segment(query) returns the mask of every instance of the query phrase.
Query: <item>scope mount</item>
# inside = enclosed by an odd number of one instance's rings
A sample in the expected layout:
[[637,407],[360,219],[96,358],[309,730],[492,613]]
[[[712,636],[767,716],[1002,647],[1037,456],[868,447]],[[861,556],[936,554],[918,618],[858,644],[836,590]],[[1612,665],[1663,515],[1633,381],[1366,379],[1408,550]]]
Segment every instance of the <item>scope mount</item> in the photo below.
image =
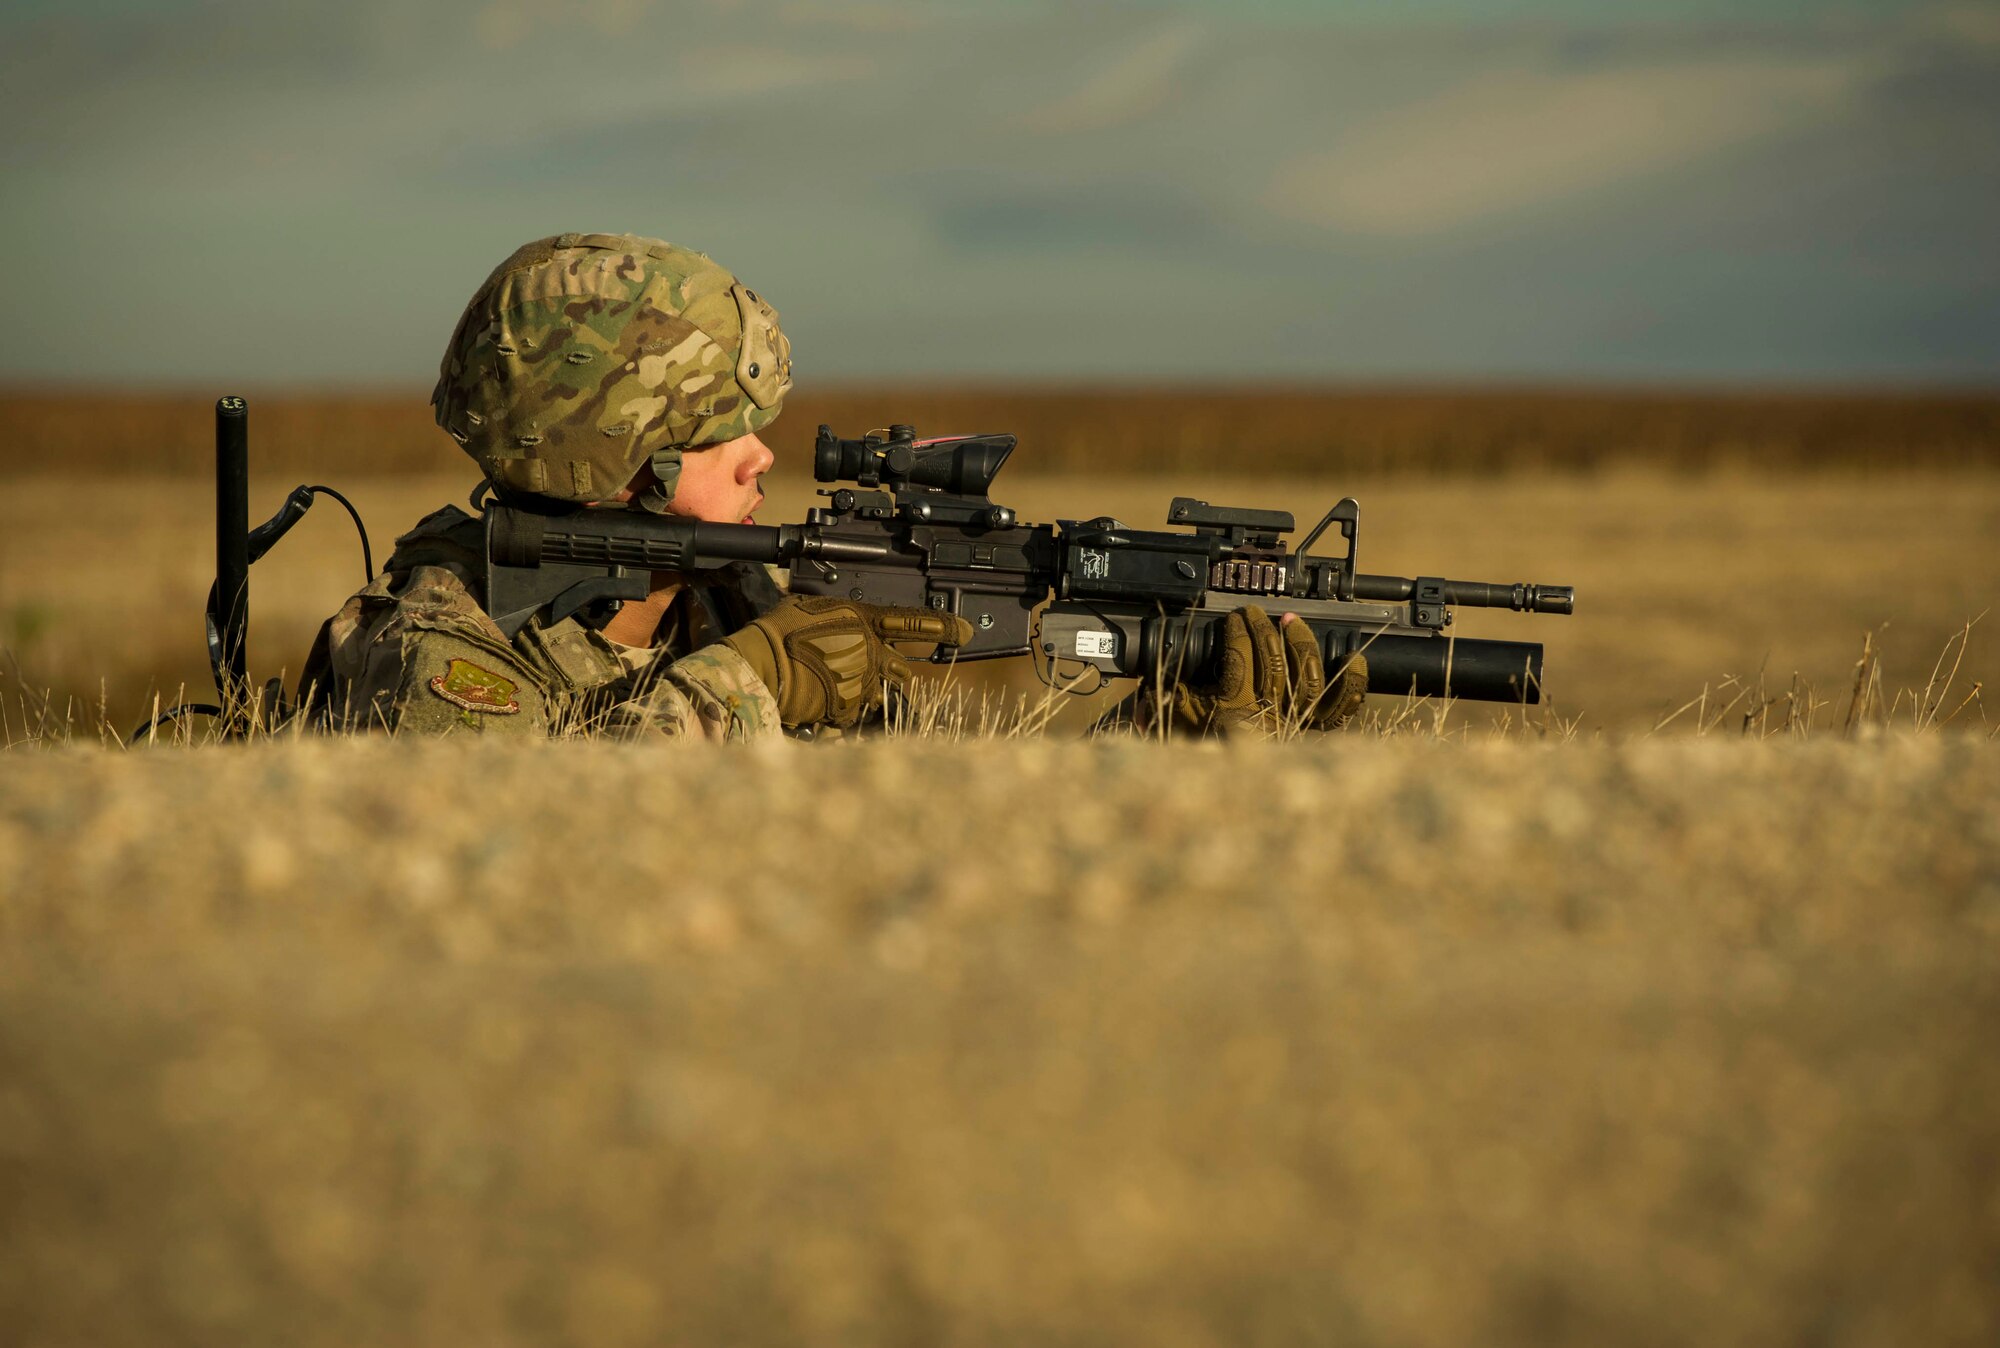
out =
[[818,491],[829,500],[831,511],[814,514],[879,521],[900,520],[913,525],[951,525],[987,529],[1011,528],[1017,521],[1016,511],[990,501],[990,484],[1018,442],[1012,434],[963,435],[919,440],[911,425],[899,424],[869,432],[859,439],[841,439],[824,423],[817,430],[814,459],[815,479],[823,483],[854,483]]

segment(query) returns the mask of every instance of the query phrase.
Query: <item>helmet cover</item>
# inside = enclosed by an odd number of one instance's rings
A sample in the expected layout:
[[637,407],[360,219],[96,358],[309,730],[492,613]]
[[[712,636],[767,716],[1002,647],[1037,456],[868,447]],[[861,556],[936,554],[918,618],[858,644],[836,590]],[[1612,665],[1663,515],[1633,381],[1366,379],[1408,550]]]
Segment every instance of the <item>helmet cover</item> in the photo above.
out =
[[775,419],[791,383],[790,349],[773,307],[701,252],[637,235],[563,234],[525,245],[500,264],[472,297],[447,347],[432,400],[436,421],[463,447],[502,495],[529,495],[576,503],[608,499],[650,463],[659,482],[639,503],[663,511],[679,480],[681,451],[749,435]]

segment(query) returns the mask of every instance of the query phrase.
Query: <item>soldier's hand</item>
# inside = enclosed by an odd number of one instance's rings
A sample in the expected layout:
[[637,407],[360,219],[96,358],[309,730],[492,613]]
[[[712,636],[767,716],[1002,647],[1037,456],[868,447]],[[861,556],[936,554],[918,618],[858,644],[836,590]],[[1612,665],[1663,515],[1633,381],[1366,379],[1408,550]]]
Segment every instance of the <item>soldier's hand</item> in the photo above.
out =
[[868,713],[881,707],[889,690],[901,687],[911,674],[908,664],[889,643],[916,642],[957,646],[972,637],[971,625],[957,616],[928,609],[871,606],[833,596],[792,596],[724,640],[754,669],[778,701],[781,722],[788,728],[822,725],[851,728]]
[[1218,656],[1215,677],[1208,683],[1181,682],[1172,691],[1167,711],[1175,728],[1199,734],[1226,734],[1248,729],[1276,732],[1291,728],[1330,729],[1344,723],[1361,705],[1366,689],[1366,663],[1359,654],[1347,658],[1333,687],[1329,687],[1315,635],[1307,624],[1288,614],[1280,627],[1258,606],[1245,606],[1222,618],[1217,636]]

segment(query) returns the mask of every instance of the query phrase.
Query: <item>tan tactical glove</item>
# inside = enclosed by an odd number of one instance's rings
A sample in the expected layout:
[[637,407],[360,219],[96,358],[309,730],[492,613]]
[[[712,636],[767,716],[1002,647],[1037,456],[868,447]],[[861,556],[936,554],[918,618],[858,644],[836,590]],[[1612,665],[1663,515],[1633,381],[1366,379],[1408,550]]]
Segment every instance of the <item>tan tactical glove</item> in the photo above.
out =
[[1249,606],[1232,611],[1220,622],[1218,672],[1213,683],[1202,685],[1179,683],[1172,689],[1166,710],[1174,729],[1199,734],[1225,735],[1247,729],[1275,733],[1294,728],[1333,729],[1351,717],[1363,703],[1367,677],[1365,660],[1359,653],[1348,658],[1335,685],[1328,686],[1316,639],[1306,622],[1296,620],[1278,627],[1260,607]]
[[830,596],[791,596],[723,641],[750,665],[777,699],[781,721],[786,728],[823,725],[851,728],[867,713],[881,707],[889,689],[900,688],[910,675],[909,665],[887,643],[899,641],[958,645],[972,637],[972,626],[957,616],[933,610],[872,606]]

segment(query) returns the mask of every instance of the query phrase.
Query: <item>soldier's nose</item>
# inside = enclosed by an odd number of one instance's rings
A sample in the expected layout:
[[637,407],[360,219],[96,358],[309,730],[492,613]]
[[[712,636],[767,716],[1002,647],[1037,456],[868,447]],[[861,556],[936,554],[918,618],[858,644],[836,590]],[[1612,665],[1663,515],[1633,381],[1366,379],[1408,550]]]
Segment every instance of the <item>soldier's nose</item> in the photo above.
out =
[[747,456],[740,467],[739,480],[746,485],[760,477],[774,465],[775,457],[773,453],[760,437],[752,436],[753,452]]

